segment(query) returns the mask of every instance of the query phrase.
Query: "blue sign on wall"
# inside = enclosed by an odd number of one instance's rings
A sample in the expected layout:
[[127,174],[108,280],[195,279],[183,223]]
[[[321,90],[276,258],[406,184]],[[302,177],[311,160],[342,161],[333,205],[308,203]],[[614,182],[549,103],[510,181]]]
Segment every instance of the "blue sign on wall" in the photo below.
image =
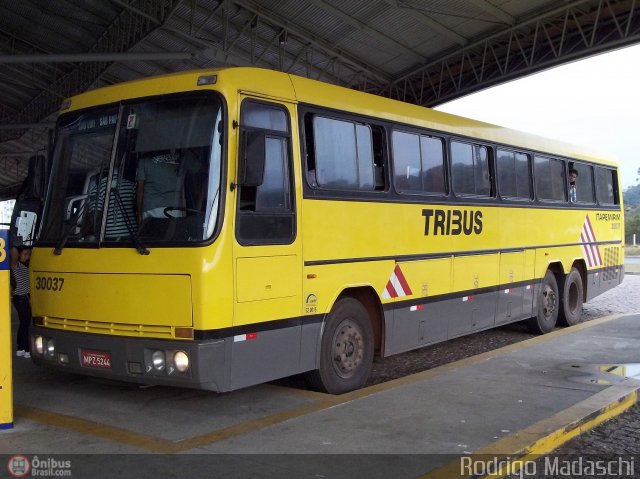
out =
[[0,230],[0,270],[8,270],[10,266],[10,262],[8,240],[8,230]]

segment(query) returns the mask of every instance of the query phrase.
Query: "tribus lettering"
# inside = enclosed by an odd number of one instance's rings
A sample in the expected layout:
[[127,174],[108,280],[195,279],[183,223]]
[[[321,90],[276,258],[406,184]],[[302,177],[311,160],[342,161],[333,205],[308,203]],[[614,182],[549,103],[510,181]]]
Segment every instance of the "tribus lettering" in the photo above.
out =
[[422,214],[425,218],[425,235],[459,235],[463,233],[466,235],[477,234],[481,234],[483,226],[482,221],[482,212],[470,210],[455,210],[423,209]]

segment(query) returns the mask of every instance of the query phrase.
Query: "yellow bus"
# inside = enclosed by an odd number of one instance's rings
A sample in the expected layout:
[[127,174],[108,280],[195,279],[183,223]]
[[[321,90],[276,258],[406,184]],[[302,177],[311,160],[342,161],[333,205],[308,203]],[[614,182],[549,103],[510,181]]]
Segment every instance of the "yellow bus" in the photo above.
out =
[[226,391],[305,372],[314,388],[336,394],[360,388],[366,383],[374,356],[384,357],[523,319],[539,334],[580,321],[583,303],[623,281],[623,212],[616,164],[576,148],[483,123],[280,72],[246,67],[172,74],[97,89],[66,100],[58,120],[51,174],[39,237],[32,259],[32,358],[38,364],[70,372],[134,382]]

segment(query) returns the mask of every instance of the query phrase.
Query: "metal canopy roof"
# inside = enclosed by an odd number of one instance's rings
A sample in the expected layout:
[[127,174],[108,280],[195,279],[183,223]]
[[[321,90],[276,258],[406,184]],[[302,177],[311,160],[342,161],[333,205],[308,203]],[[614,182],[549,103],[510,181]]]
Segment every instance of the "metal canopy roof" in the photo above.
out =
[[47,150],[52,122],[62,99],[88,89],[150,75],[197,68],[250,65],[280,70],[419,104],[430,106],[527,74],[580,58],[640,41],[640,1],[623,0],[221,0],[0,0],[0,198],[13,195],[26,173],[27,160],[34,152]]

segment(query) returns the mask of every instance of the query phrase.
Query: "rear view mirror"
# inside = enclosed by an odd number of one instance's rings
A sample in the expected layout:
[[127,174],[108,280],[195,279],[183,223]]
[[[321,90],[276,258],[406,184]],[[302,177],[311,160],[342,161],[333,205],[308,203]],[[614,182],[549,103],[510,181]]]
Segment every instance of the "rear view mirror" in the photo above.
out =
[[239,184],[244,186],[255,187],[260,186],[263,182],[264,178],[265,160],[265,151],[266,135],[264,131],[257,130],[243,131],[239,175]]

